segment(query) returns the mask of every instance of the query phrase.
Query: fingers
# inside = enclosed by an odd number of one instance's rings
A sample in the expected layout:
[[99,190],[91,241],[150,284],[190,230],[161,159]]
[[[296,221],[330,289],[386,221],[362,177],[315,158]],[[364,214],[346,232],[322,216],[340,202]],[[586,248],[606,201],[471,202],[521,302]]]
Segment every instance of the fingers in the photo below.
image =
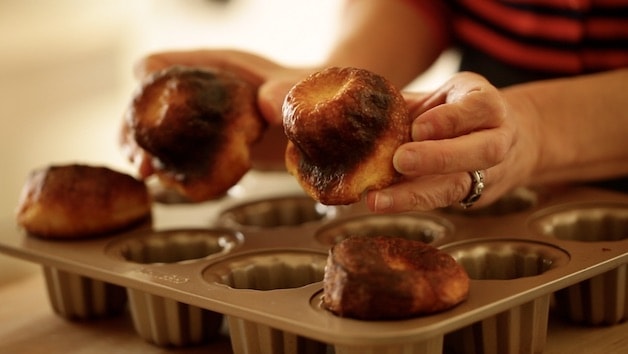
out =
[[[467,172],[445,175],[431,175],[404,181],[381,190],[368,192],[366,198],[366,202],[369,209],[375,212],[388,213],[407,211],[427,211],[452,205],[457,205],[459,201],[463,199],[468,195],[471,185],[471,178]],[[487,199],[483,196],[480,200]]]
[[138,174],[138,177],[142,179],[146,178],[154,173],[154,169],[152,163],[153,157],[146,151],[138,145],[133,135],[130,127],[126,119],[125,119],[120,130],[119,142],[122,153],[135,168]]
[[455,139],[438,140],[408,143],[398,149],[393,160],[396,169],[405,176],[403,181],[383,190],[370,192],[367,196],[367,203],[370,209],[377,212],[395,212],[413,210],[429,210],[456,205],[470,193],[472,181],[468,171],[481,170],[484,175],[485,193],[476,204],[480,206],[493,201],[510,186],[506,183],[496,186],[502,179],[497,176],[502,174],[504,169],[501,165],[508,155],[513,140],[506,134],[501,134],[491,131],[483,131]]
[[464,73],[456,76],[432,95],[420,97],[409,105],[413,114],[420,113],[412,125],[412,136],[413,142],[405,144],[398,148],[393,158],[393,163],[397,171],[406,176],[414,177],[432,174],[444,174],[484,169],[502,162],[515,141],[514,130],[507,118],[507,110],[500,92],[485,80],[474,74]]
[[462,78],[470,77],[473,82],[462,84],[450,84],[451,92],[444,93],[440,90],[429,97],[423,99],[415,119],[412,125],[412,138],[416,141],[453,138],[476,131],[484,129],[489,129],[501,126],[504,122],[506,111],[500,92],[485,80],[472,75],[463,75]]
[[271,125],[281,125],[283,121],[281,108],[286,95],[292,85],[290,82],[272,81],[264,84],[260,87],[258,94],[258,106],[263,117],[264,116]]
[[258,94],[258,105],[262,114],[268,121],[271,124],[281,125],[283,123],[282,112],[282,107],[285,97],[290,89],[298,82],[316,70],[315,68],[306,68],[300,69],[290,68],[286,68],[280,75],[265,82],[260,88]]
[[510,186],[509,182],[501,183],[500,178],[508,171],[503,165],[511,164],[513,147],[517,142],[515,125],[509,115],[505,100],[500,91],[480,76],[469,73],[456,74],[436,92],[426,95],[405,95],[411,116],[416,117],[412,125],[412,141],[399,147],[393,157],[393,164],[396,170],[403,175],[403,181],[384,189],[367,193],[367,206],[375,212],[395,212],[413,210],[428,210],[455,205],[468,196],[473,184],[470,171],[483,171],[486,190],[476,205],[483,205],[494,200]]
[[495,129],[493,130],[484,130],[452,139],[436,140],[431,140],[407,143],[399,147],[393,157],[393,164],[396,170],[407,177],[415,177],[433,174],[444,174],[484,169],[494,166],[504,160],[514,141],[514,137],[508,129]]

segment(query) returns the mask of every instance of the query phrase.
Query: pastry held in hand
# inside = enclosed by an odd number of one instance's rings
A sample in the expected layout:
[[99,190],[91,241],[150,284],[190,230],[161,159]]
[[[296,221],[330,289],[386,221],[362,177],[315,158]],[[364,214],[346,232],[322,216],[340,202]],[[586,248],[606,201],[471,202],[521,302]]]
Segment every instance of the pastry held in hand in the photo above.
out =
[[126,114],[122,131],[122,144],[130,160],[138,166],[140,176],[144,178],[155,174],[164,187],[176,191],[189,201],[198,202],[220,197],[239,180],[251,168],[250,153],[251,145],[262,137],[266,125],[257,108],[257,87],[227,71],[176,66],[156,72],[145,81],[134,98]]
[[393,166],[393,154],[400,145],[411,140],[409,115],[402,94],[383,77],[362,69],[333,67],[313,74],[295,85],[286,96],[283,106],[283,118],[285,133],[289,140],[286,150],[286,166],[288,171],[295,176],[306,192],[319,202],[329,205],[350,204],[359,201],[364,191],[384,188],[394,182],[399,176]]
[[325,270],[323,304],[326,308],[342,317],[370,320],[406,318],[446,310],[458,304],[467,298],[469,290],[469,278],[464,268],[448,254],[420,241],[401,238],[379,236],[375,237],[363,236],[355,236],[346,239],[335,245],[330,251]]
[[129,175],[104,167],[75,164],[52,166],[36,170],[30,173],[23,187],[17,210],[17,223],[31,234],[43,237],[65,239],[86,237],[104,234],[124,229],[149,219],[151,215],[151,200],[145,184]]

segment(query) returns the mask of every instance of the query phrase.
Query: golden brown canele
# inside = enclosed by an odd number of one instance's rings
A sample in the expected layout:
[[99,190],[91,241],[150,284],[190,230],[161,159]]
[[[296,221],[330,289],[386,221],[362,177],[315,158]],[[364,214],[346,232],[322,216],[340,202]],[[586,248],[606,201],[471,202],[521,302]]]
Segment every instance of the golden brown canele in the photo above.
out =
[[129,175],[104,167],[74,164],[47,167],[32,171],[24,184],[17,209],[17,223],[31,234],[43,237],[64,239],[86,237],[103,234],[123,229],[149,219],[151,215],[151,199],[144,183]]
[[400,145],[411,140],[409,115],[402,94],[383,77],[362,69],[331,67],[311,75],[295,85],[286,96],[283,106],[283,118],[285,133],[289,140],[286,150],[286,166],[288,171],[295,176],[306,192],[321,203],[331,205],[350,204],[359,201],[364,191],[386,187],[395,181],[398,175],[393,166],[392,160],[394,152]]
[[[123,133],[130,150],[141,149],[152,165],[149,174],[155,174],[163,186],[176,191],[189,201],[198,202],[220,197],[239,180],[251,167],[250,146],[261,138],[266,125],[257,108],[257,87],[228,71],[215,69],[182,67],[176,66],[155,73],[146,80],[134,98],[125,118]],[[138,171],[142,177],[146,177],[144,171]],[[130,152],[131,160],[136,153]]]
[[458,304],[467,298],[469,290],[469,279],[465,270],[450,255],[420,241],[382,236],[375,237],[355,236],[346,239],[335,245],[330,251],[325,271],[323,303],[324,307],[340,316],[366,320],[395,319],[411,317],[446,310]]

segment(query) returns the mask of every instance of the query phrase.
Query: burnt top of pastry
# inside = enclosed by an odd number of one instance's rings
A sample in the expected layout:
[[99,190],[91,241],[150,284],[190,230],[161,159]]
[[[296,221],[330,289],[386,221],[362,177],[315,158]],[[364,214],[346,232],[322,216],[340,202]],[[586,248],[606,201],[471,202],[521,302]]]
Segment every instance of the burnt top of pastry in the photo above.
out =
[[362,69],[332,67],[311,75],[293,87],[287,95],[283,106],[284,130],[289,141],[285,156],[287,170],[296,177],[308,194],[324,204],[350,204],[359,200],[364,191],[388,186],[399,176],[392,163],[394,152],[402,144],[411,140],[409,116],[404,98],[396,88],[383,77]]
[[448,254],[432,246],[419,241],[396,237],[376,236],[354,236],[341,241],[332,248],[325,273],[324,290],[324,304],[329,310],[342,316],[364,319],[396,319],[440,311],[451,307],[464,300],[468,294],[468,277],[465,270]]
[[102,166],[94,166],[78,164],[54,165],[31,171],[21,192],[16,215],[17,223],[34,236],[63,239],[93,237],[129,227],[151,218],[151,199],[145,184],[131,176]]
[[205,174],[226,137],[227,126],[237,107],[236,96],[246,83],[227,73],[195,68],[173,67],[154,74],[144,85],[132,104],[131,124],[135,132],[135,139],[140,146],[155,156],[163,169],[177,172],[184,176],[192,175],[196,172]]
[[54,203],[62,203],[69,209],[84,209],[86,204],[91,208],[109,210],[113,207],[112,200],[122,193],[138,193],[145,197],[148,204],[148,195],[144,182],[140,181],[129,175],[112,170],[106,167],[77,164],[70,164],[66,165],[54,165],[32,171],[29,176],[27,184],[33,187],[25,189],[34,195],[26,196],[21,198],[37,198]]
[[284,128],[287,136],[301,152],[304,168],[314,164],[321,174],[341,173],[350,170],[373,152],[379,138],[386,130],[391,123],[391,112],[398,103],[394,95],[395,89],[383,78],[368,71],[354,68],[337,68],[333,67],[314,74],[294,86],[287,95],[283,106]]
[[358,273],[375,274],[379,272],[391,275],[395,273],[432,272],[444,271],[458,265],[452,257],[434,247],[419,241],[395,237],[379,236],[369,237],[364,236],[360,237],[352,237],[344,240],[333,248],[334,256],[343,268],[350,269],[353,274]]

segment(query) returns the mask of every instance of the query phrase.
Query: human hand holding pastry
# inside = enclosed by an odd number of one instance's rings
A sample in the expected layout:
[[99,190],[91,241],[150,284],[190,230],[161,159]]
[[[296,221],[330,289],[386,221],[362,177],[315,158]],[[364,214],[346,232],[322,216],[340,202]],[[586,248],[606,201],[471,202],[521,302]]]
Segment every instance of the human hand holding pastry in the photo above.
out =
[[[540,81],[498,89],[482,76],[466,72],[455,74],[434,93],[404,93],[409,112],[411,141],[399,147],[392,158],[393,167],[402,176],[393,186],[367,191],[365,200],[369,209],[378,212],[395,212],[413,210],[427,210],[454,205],[481,207],[490,204],[515,187],[589,180],[625,174],[625,164],[620,163],[625,150],[620,143],[623,127],[612,123],[621,120],[622,112],[611,107],[622,107],[621,95],[625,70],[572,78]],[[139,78],[158,69],[178,64],[205,67],[227,68],[257,86],[257,105],[263,119],[279,133],[271,137],[272,151],[283,156],[285,142],[281,125],[281,105],[288,91],[297,83],[320,69],[314,68],[289,68],[252,54],[235,51],[199,51],[160,53],[147,57],[137,68]],[[133,157],[134,141],[126,141],[127,154]],[[603,111],[609,112],[601,117],[595,113]],[[594,123],[601,118],[608,123]],[[591,87],[598,88],[592,96]],[[585,166],[598,166],[592,170]],[[258,145],[252,150],[261,151]]]
[[[402,178],[388,178],[386,183],[372,183],[362,186],[340,185],[358,197],[329,199],[320,197],[329,192],[307,190],[313,197],[325,203],[344,204],[357,202],[361,192],[367,192],[366,202],[371,210],[379,212],[395,212],[411,210],[428,210],[457,204],[463,200],[470,207],[480,195],[484,195],[477,202],[481,205],[491,202],[519,183],[518,176],[534,164],[533,143],[523,156],[530,163],[524,164],[520,158],[515,166],[507,169],[499,168],[500,164],[507,165],[512,158],[511,150],[516,141],[517,122],[511,116],[508,105],[500,91],[479,75],[468,73],[461,73],[454,76],[439,89],[429,94],[405,93],[406,101],[392,100],[399,111],[409,112],[405,128],[412,140],[403,138],[399,143],[407,142],[385,157]],[[299,76],[305,74],[307,70],[293,70],[274,65],[255,56],[241,55],[231,51],[238,59],[228,65],[221,61],[212,61],[212,56],[219,53],[205,50],[201,56],[206,55],[207,61],[201,61],[197,52],[180,52],[159,54],[147,57],[139,67],[140,76],[179,63],[199,65],[223,65],[261,85],[270,84],[275,96],[258,94],[258,107],[263,102],[269,107],[276,105],[276,97],[281,97],[284,87],[297,87],[301,84],[290,86]],[[143,176],[153,172],[146,164],[151,164],[154,158],[141,149],[134,149],[142,154],[139,170]],[[486,194],[480,187],[490,186],[493,179],[501,179],[505,174],[510,174],[506,183],[499,183],[497,188],[490,188]],[[295,159],[288,158],[287,162],[292,173],[301,180],[307,179],[297,171]],[[250,66],[259,61],[267,64],[259,66],[261,73],[255,74],[243,64],[245,58]],[[262,115],[267,122],[274,122],[274,108],[266,110],[267,115]],[[369,171],[383,171],[387,168],[379,157],[377,166]],[[394,145],[373,140],[370,144],[396,149]],[[345,147],[337,151],[351,157],[355,152]],[[333,139],[322,138],[317,141],[325,145],[334,144]],[[129,138],[125,146],[133,146],[137,139]],[[300,105],[298,96],[292,98],[293,107]],[[294,158],[295,147],[293,143],[288,149]],[[316,124],[315,129],[323,129],[326,125]],[[293,78],[289,80],[276,79],[274,75],[280,78]],[[289,123],[286,131],[290,132],[292,127]],[[338,94],[347,95],[340,89]],[[316,133],[308,130],[307,135]]]
[[311,75],[294,86],[287,95],[283,105],[284,129],[289,141],[286,150],[286,168],[297,180],[306,192],[316,200],[324,204],[338,205],[359,202],[364,191],[386,187],[395,182],[399,176],[392,163],[392,157],[397,147],[410,140],[410,119],[403,96],[386,78],[363,69],[331,67]]
[[171,51],[154,53],[143,58],[134,68],[134,74],[138,80],[143,80],[154,72],[173,66],[184,66],[200,68],[210,68],[227,71],[239,76],[244,80],[259,88],[258,95],[258,105],[263,117],[272,125],[280,125],[282,121],[281,108],[285,95],[294,84],[310,74],[321,69],[313,67],[288,67],[256,54],[237,50],[230,50],[212,49],[208,50]]
[[[529,133],[525,128],[500,91],[479,75],[459,72],[434,92],[427,94],[406,93],[406,98],[411,116],[415,118],[411,126],[412,141],[399,147],[392,158],[395,169],[404,176],[402,181],[385,189],[368,193],[367,202],[369,209],[380,212],[394,212],[412,210],[428,210],[466,202],[479,174],[486,190],[477,201],[477,205],[485,205],[493,201],[506,191],[519,183],[521,174],[528,173],[534,162],[536,150],[533,144],[526,144]],[[525,144],[525,155],[518,152],[521,144]],[[465,206],[472,206],[472,201]]]
[[481,196],[475,207],[486,206],[516,187],[580,182],[625,175],[627,171],[625,143],[626,118],[622,96],[626,86],[627,69],[572,78],[539,81],[497,89],[481,76],[469,73],[457,73],[439,89],[428,95],[406,94],[411,116],[416,117],[412,125],[412,142],[403,145],[397,150],[393,159],[394,166],[405,178],[399,183],[379,191],[370,191],[366,199],[369,209],[380,212],[394,212],[412,210],[426,210],[458,204],[471,194],[478,181],[472,179],[469,172],[480,171],[483,177]]
[[[268,123],[264,133],[248,141],[254,148],[245,147],[250,151],[250,161],[244,169],[244,171],[251,167],[274,170],[283,169],[283,150],[285,149],[286,141],[281,124],[281,105],[288,90],[303,77],[316,69],[312,68],[289,68],[257,55],[235,50],[192,50],[155,53],[144,58],[135,66],[135,75],[142,84],[136,96],[140,95],[147,85],[147,81],[154,80],[154,76],[175,67],[182,67],[226,73],[250,87],[254,94],[252,99],[247,98],[247,105],[253,105],[259,116]],[[120,144],[125,155],[135,165],[139,175],[145,178],[158,172],[161,166],[156,166],[155,154],[150,152],[145,146],[140,146],[134,136],[136,130],[131,124],[132,120],[127,115],[122,124]],[[192,199],[203,199],[212,198],[219,194],[213,192]],[[252,130],[257,129],[251,125]],[[166,168],[166,172],[172,169]]]

